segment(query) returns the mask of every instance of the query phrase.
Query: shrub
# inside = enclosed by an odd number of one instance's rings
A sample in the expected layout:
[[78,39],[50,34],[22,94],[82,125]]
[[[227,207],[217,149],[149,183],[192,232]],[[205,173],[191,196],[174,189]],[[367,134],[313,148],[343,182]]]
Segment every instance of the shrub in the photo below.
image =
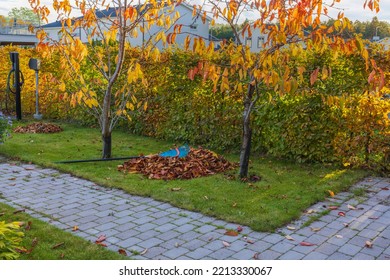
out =
[[21,242],[24,235],[22,231],[21,233],[19,222],[5,223],[5,221],[0,221],[0,260],[6,260],[17,259],[19,255],[17,250]]

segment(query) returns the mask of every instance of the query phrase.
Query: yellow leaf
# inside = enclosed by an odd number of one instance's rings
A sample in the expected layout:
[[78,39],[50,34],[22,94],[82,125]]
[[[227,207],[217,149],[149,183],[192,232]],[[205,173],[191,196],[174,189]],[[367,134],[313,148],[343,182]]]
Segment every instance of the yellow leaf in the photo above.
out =
[[335,195],[333,191],[329,190],[328,191],[331,197],[334,197]]
[[132,111],[134,111],[134,109],[135,109],[133,104],[131,102],[127,102],[126,104],[126,108]]
[[66,86],[64,82],[62,82],[59,87],[59,90],[63,92],[66,90]]

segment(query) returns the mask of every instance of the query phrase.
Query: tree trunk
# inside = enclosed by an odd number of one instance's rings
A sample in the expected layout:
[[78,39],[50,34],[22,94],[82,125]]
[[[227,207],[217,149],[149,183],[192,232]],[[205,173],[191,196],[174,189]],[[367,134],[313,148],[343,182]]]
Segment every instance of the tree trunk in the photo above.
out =
[[103,149],[102,158],[105,159],[111,158],[112,141],[111,136],[111,132],[106,133],[108,134],[104,134],[102,135]]
[[240,178],[244,178],[248,177],[249,163],[251,147],[251,137],[252,133],[249,122],[245,122],[243,130],[244,130],[242,139],[242,143],[240,155],[240,167],[239,174]]
[[248,84],[248,91],[244,101],[243,125],[242,143],[241,147],[240,156],[240,167],[239,174],[240,178],[248,177],[249,163],[251,148],[251,139],[252,133],[250,117],[253,106],[254,101],[253,100],[253,96],[255,88],[252,84]]
[[106,91],[103,104],[103,108],[101,118],[102,141],[103,143],[102,158],[104,159],[111,158],[111,154],[112,144],[111,138],[112,132],[110,128],[110,116],[111,94],[111,86],[108,86],[107,90]]

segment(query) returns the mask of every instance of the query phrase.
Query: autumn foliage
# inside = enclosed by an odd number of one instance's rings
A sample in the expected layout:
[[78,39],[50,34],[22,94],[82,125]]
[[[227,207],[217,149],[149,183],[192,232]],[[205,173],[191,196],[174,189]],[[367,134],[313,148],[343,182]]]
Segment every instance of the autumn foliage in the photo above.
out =
[[[324,26],[320,18],[332,8],[321,1],[273,1],[209,1],[212,7],[211,15],[215,20],[220,19],[231,25],[240,44],[222,42],[219,51],[201,39],[186,41],[185,50],[171,49],[163,52],[150,48],[139,48],[123,45],[121,70],[114,83],[110,83],[106,73],[115,73],[119,42],[115,42],[115,29],[103,34],[103,40],[85,45],[76,40],[66,49],[60,45],[55,48],[49,48],[49,44],[41,44],[37,53],[33,50],[21,50],[22,71],[28,73],[22,96],[23,110],[32,113],[34,108],[33,71],[26,69],[27,56],[36,55],[43,59],[40,88],[42,113],[47,117],[77,119],[92,124],[101,123],[103,104],[110,107],[109,117],[112,129],[117,123],[130,131],[155,137],[205,145],[209,147],[236,151],[241,144],[241,150],[267,153],[300,161],[338,162],[353,166],[371,163],[386,165],[389,144],[389,100],[382,97],[389,87],[387,83],[390,71],[386,66],[390,60],[389,55],[370,46],[358,36],[346,40],[340,36],[351,24],[341,11],[332,25]],[[252,35],[256,30],[268,35],[262,52],[254,53],[243,43],[244,38]],[[244,8],[258,13],[257,19],[238,30],[235,24]],[[2,48],[0,75],[6,77],[10,66],[7,53],[14,47]],[[377,0],[366,0],[365,7],[376,11],[380,8]],[[64,20],[64,26],[71,28],[84,27],[89,22],[81,22],[74,25]],[[127,9],[122,16],[137,19],[134,10]],[[159,33],[156,39],[169,43],[174,39]],[[194,14],[204,15],[201,6],[194,6]],[[84,10],[84,17],[92,16],[88,10]],[[179,32],[180,27],[174,27],[175,32]],[[64,4],[59,10],[67,10]],[[110,95],[110,102],[105,101]]]

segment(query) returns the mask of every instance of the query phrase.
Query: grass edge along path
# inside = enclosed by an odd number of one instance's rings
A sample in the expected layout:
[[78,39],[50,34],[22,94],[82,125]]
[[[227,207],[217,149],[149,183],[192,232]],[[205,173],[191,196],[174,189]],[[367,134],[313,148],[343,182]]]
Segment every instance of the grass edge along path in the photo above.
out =
[[[335,193],[346,190],[355,183],[368,175],[367,171],[340,168],[323,164],[301,164],[264,157],[262,158],[253,156],[250,173],[260,175],[261,181],[254,183],[242,183],[237,178],[237,171],[189,180],[174,180],[170,181],[156,180],[150,180],[139,174],[127,174],[117,171],[117,166],[123,161],[115,161],[69,164],[55,164],[54,162],[63,160],[100,158],[101,150],[100,132],[96,129],[88,128],[67,124],[59,124],[64,128],[64,132],[51,134],[20,134],[12,133],[12,138],[7,140],[4,145],[0,145],[0,154],[17,159],[66,172],[92,181],[103,186],[122,189],[131,194],[154,198],[184,209],[195,211],[224,220],[248,226],[257,231],[272,231],[300,217],[303,211],[312,205],[329,197],[329,190]],[[171,148],[174,144],[146,137],[138,136],[116,130],[113,134],[113,156],[115,157],[157,153]],[[224,154],[227,159],[234,162],[238,162],[238,155]]]

